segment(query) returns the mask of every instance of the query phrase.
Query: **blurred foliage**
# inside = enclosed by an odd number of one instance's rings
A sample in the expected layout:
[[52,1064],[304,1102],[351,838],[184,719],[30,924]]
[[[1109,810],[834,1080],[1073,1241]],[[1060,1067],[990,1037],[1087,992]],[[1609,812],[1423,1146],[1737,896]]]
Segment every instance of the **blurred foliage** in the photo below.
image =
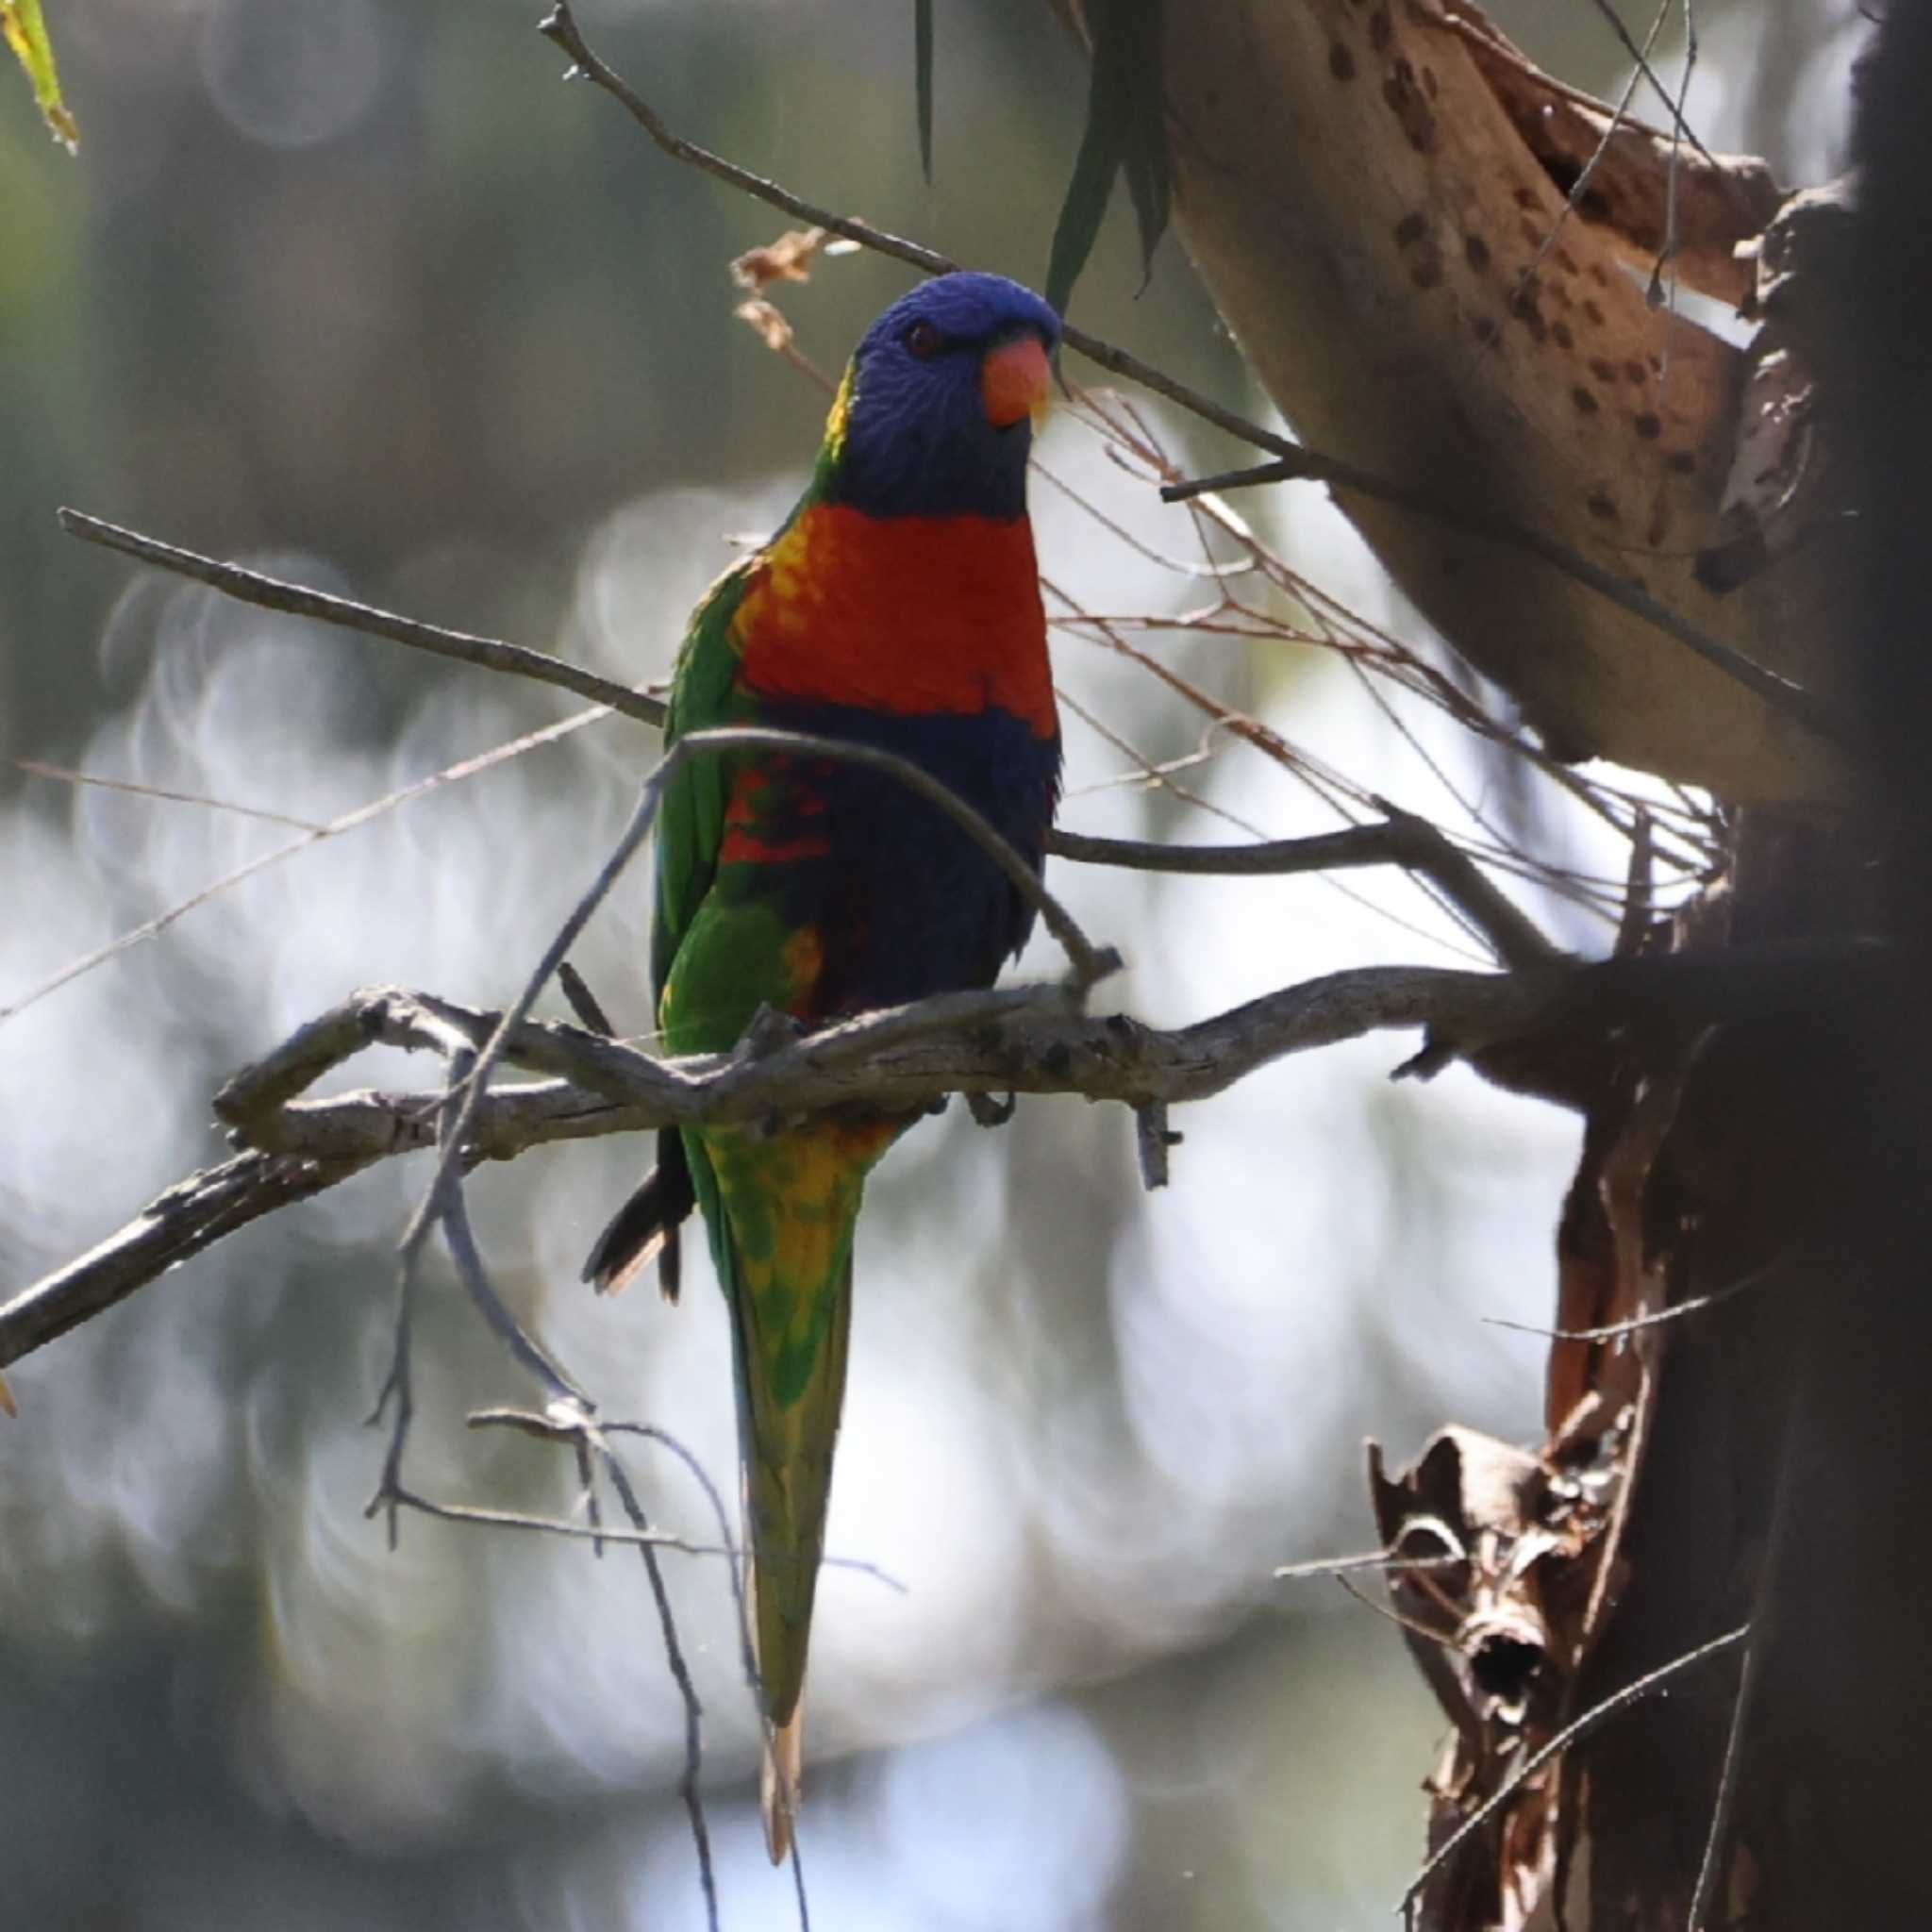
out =
[[57,65],[39,0],[0,0],[0,33],[25,71],[37,104],[51,134],[72,153],[78,148],[77,126],[62,97]]

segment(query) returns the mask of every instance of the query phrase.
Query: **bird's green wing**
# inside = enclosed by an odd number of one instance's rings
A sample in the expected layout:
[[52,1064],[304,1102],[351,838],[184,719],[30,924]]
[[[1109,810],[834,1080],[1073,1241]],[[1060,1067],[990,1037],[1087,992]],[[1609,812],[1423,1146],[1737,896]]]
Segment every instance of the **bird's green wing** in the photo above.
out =
[[[710,756],[680,765],[666,784],[657,821],[656,905],[651,949],[653,1016],[658,1024],[672,965],[700,912],[715,878],[732,774],[730,758]],[[658,1257],[660,1284],[668,1299],[677,1299],[680,1266],[679,1226],[695,1202],[715,1227],[714,1195],[701,1148],[693,1172],[692,1148],[674,1127],[658,1135],[658,1162],[652,1173],[605,1228],[587,1259],[582,1274],[604,1291],[616,1291],[652,1257]],[[722,575],[695,609],[676,661],[665,727],[667,747],[690,732],[731,721],[743,708],[734,687],[738,658],[730,630],[751,566],[749,559]]]
[[[656,915],[652,941],[652,981],[654,1005],[660,999],[672,964],[715,877],[731,778],[731,758],[714,755],[690,760],[675,773],[666,787],[657,824]],[[715,582],[695,609],[676,661],[665,728],[667,749],[688,733],[739,721],[734,681],[739,660],[730,631],[751,566],[748,559],[726,572]]]

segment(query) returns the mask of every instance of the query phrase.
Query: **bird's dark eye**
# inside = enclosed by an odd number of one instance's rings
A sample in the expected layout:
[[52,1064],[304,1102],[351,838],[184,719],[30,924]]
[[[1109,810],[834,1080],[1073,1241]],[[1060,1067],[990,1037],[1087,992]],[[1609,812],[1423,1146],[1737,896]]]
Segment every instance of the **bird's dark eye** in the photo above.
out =
[[943,346],[943,340],[940,332],[932,323],[923,320],[914,323],[908,330],[905,339],[908,349],[917,359],[929,360],[938,355]]

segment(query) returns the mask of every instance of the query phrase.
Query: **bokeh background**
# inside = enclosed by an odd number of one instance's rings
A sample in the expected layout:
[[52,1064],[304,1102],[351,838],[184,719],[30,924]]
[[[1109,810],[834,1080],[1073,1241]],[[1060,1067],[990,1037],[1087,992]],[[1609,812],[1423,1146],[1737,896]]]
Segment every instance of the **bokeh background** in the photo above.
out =
[[[734,321],[726,263],[783,223],[655,153],[606,98],[565,84],[526,0],[47,0],[83,153],[54,152],[16,75],[0,83],[0,1292],[82,1251],[221,1148],[207,1098],[221,1077],[357,985],[396,979],[485,1005],[508,999],[611,841],[655,744],[623,720],[597,722],[324,839],[313,827],[570,712],[555,695],[236,606],[71,541],[52,522],[60,502],[447,624],[509,636],[638,679],[663,675],[697,590],[784,512],[814,446],[823,399]],[[843,1932],[1199,1932],[1380,1924],[1412,1867],[1438,1720],[1392,1630],[1324,1583],[1274,1581],[1279,1563],[1368,1545],[1361,1439],[1409,1457],[1441,1420],[1536,1434],[1541,1347],[1481,1318],[1545,1319],[1571,1124],[1457,1073],[1391,1088],[1398,1039],[1291,1061],[1187,1114],[1169,1191],[1139,1191],[1128,1121],[1075,1101],[1030,1102],[997,1134],[949,1114],[895,1152],[873,1190],[831,1542],[900,1580],[828,1571],[820,1598],[804,1851],[816,1924]],[[15,1371],[20,1420],[0,1424],[0,1899],[19,1927],[683,1928],[703,1923],[676,1783],[683,1732],[641,1567],[621,1551],[408,1519],[396,1553],[363,1515],[382,1445],[362,1424],[386,1360],[395,1237],[424,1174],[402,1163],[238,1237]],[[919,177],[904,0],[583,0],[586,29],[678,127],[827,203],[1036,281],[1077,137],[1086,72],[1042,4],[941,7],[937,181]],[[500,1285],[610,1412],[665,1425],[732,1488],[727,1335],[709,1284],[599,1305],[575,1283],[582,1252],[646,1152],[605,1142],[549,1151],[476,1178],[472,1202]],[[1160,1023],[1192,1018],[1307,974],[1371,960],[1455,961],[1468,942],[1401,881],[1162,882],[1061,867],[1058,889],[1131,963],[1108,998]],[[1055,639],[1069,725],[1069,825],[1141,836],[1288,835],[1335,823],[1305,789],[1080,630]],[[1709,145],[1756,148],[1796,182],[1837,166],[1858,18],[1837,0],[1704,6],[1690,114]],[[1092,611],[1175,617],[1205,603],[1196,529],[1070,414],[1045,435],[1037,517],[1044,568]],[[1141,640],[1159,658],[1412,808],[1454,816],[1430,768],[1326,657],[1173,625]],[[573,1487],[554,1450],[463,1430],[467,1407],[531,1394],[437,1268],[428,1280],[412,1481],[437,1497],[567,1513]],[[797,1923],[757,1840],[750,1716],[718,1559],[667,1559],[707,1710],[707,1798],[733,1932]],[[1172,239],[1145,290],[1119,219],[1075,299],[1077,318],[1241,408],[1264,408]],[[1326,507],[1307,494],[1242,503],[1277,547],[1370,618],[1427,641]],[[1553,851],[1614,873],[1617,849],[1425,716],[1409,722],[1449,774]],[[854,257],[784,296],[803,349],[830,367],[906,274]],[[1600,11],[1519,3],[1504,22],[1566,78],[1607,92],[1626,70]],[[645,1029],[642,876],[601,918],[579,960],[624,1028]],[[632,1459],[654,1516],[708,1542],[704,1499],[675,1461]],[[280,846],[291,854],[49,991],[66,967]],[[1156,408],[1146,418],[1183,468],[1219,466],[1231,451]],[[21,772],[22,758],[192,795],[175,802]],[[1602,924],[1524,889],[1567,943],[1602,948]],[[1125,744],[1178,772],[1198,804],[1149,786]],[[337,1084],[422,1079],[398,1055]]]

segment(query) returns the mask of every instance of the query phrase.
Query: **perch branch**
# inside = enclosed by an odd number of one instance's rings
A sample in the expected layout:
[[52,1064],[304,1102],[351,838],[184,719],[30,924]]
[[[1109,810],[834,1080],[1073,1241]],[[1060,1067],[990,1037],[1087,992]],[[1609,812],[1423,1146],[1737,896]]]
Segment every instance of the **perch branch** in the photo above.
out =
[[[1878,945],[1808,941],[1695,954],[1547,964],[1506,973],[1397,967],[1355,968],[1281,990],[1173,1031],[1073,1010],[1064,986],[948,995],[850,1020],[765,1052],[662,1060],[574,1026],[526,1020],[504,1031],[504,1058],[554,1076],[478,1093],[459,1144],[465,1160],[506,1159],[550,1141],[654,1128],[781,1120],[841,1107],[916,1113],[950,1093],[1069,1093],[1139,1108],[1209,1098],[1272,1061],[1381,1030],[1423,1027],[1439,1061],[1459,1057],[1489,1072],[1491,1056],[1509,1055],[1515,1086],[1524,1050],[1627,1026],[1674,1025],[1719,1017],[1757,1022],[1839,998],[1899,997],[1890,956]],[[0,1306],[0,1369],[10,1364],[252,1219],[325,1190],[386,1157],[433,1147],[443,1091],[357,1092],[318,1100],[301,1098],[307,1086],[371,1043],[431,1048],[489,1040],[504,1026],[501,1016],[392,989],[365,991],[308,1025],[221,1091],[216,1112],[251,1152],[170,1190],[102,1246]]]

